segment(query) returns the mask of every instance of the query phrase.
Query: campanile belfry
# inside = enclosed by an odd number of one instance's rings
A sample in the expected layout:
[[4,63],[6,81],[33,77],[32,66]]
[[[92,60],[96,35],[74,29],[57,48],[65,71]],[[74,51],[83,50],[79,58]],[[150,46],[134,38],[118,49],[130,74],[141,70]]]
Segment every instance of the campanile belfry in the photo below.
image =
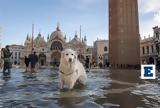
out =
[[139,28],[138,9],[138,4],[137,0],[109,0],[109,61],[112,66],[132,66],[130,65],[134,66],[140,64],[140,41]]

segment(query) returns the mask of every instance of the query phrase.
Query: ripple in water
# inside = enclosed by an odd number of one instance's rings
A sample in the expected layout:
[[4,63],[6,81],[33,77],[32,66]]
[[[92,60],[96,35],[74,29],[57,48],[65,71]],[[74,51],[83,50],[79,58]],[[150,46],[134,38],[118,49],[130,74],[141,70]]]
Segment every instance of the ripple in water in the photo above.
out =
[[142,95],[144,98],[144,100],[143,100],[145,103],[147,107],[160,107],[160,85],[156,83],[146,83],[148,84],[143,84],[136,86],[136,87],[133,91],[132,89],[132,93],[138,95]]

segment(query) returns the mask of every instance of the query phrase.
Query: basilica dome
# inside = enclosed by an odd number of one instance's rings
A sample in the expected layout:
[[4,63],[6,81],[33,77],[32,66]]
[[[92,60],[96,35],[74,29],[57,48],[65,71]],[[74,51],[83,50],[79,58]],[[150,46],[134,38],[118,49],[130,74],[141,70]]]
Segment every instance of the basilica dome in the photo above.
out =
[[42,47],[46,46],[46,41],[45,43],[44,37],[41,37],[43,36],[39,33],[37,37],[35,38],[34,42],[35,46]]
[[52,32],[50,36],[50,40],[58,39],[62,41],[65,41],[65,39],[62,32],[61,31],[58,25],[57,26],[56,31]]
[[79,38],[76,32],[74,38],[68,43],[77,44],[84,44],[83,39]]

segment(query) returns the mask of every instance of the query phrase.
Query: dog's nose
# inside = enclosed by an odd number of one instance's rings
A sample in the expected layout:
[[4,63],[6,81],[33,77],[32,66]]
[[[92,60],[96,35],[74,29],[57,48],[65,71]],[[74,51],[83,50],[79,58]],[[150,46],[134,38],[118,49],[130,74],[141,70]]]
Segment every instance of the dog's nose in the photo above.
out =
[[72,60],[73,59],[69,58],[69,62],[72,62]]

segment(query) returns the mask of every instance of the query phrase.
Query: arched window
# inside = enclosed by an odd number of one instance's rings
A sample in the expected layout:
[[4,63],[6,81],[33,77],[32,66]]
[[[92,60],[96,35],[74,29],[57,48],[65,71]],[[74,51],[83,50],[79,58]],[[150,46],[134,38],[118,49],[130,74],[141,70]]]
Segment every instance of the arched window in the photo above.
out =
[[158,33],[154,33],[156,34],[156,38],[160,39],[159,38],[159,33],[157,32]]
[[52,43],[51,46],[51,50],[61,50],[62,52],[63,49],[62,44],[58,41],[56,41]]
[[104,51],[107,51],[108,50],[106,46],[104,47]]
[[89,48],[87,48],[87,52],[89,52]]

